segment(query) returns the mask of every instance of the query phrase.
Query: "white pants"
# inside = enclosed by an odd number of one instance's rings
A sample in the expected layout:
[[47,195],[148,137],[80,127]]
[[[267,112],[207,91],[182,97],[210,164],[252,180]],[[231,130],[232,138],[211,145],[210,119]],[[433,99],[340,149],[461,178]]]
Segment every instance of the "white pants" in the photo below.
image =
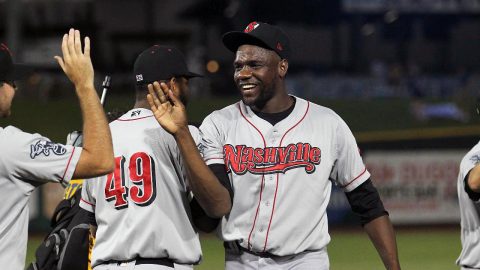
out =
[[318,251],[308,251],[295,255],[272,257],[262,257],[246,252],[241,252],[241,254],[235,254],[226,249],[225,254],[225,270],[247,270],[251,269],[274,270],[329,270],[329,261],[328,254],[325,247],[325,249]]
[[117,263],[113,263],[103,264],[97,266],[92,270],[174,270],[172,269],[179,270],[188,270],[193,269],[193,265],[184,265],[174,264],[174,268],[173,268],[166,266],[154,264],[145,264],[135,265],[135,261],[129,261],[131,262],[121,263],[122,264]]

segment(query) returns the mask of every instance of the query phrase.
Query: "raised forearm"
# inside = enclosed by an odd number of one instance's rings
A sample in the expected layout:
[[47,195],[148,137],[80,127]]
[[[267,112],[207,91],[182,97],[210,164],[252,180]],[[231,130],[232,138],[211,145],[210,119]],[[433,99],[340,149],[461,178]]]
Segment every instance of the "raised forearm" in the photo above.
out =
[[388,216],[384,215],[373,220],[368,223],[364,226],[365,229],[381,258],[387,270],[399,270],[400,267],[396,242],[394,230]]
[[83,119],[83,153],[77,166],[75,178],[91,177],[108,173],[114,168],[114,163],[112,142],[111,135],[107,120],[103,109],[100,103],[99,98],[93,86],[82,85],[76,87]]
[[187,127],[183,127],[174,135],[184,160],[190,182],[190,186],[198,202],[210,217],[219,218],[229,213],[231,206],[231,199],[228,190],[224,187],[206,164],[198,151],[197,147]]

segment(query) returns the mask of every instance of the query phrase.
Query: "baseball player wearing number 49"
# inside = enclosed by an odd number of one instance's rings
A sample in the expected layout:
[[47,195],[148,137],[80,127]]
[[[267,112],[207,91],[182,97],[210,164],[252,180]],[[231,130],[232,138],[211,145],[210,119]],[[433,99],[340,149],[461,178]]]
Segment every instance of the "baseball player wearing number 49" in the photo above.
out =
[[475,269],[480,269],[480,201],[480,142],[469,151],[461,161],[459,173],[457,181],[457,189],[459,201],[461,218],[461,234],[462,250],[460,255],[456,262],[460,266],[462,270]]
[[[83,147],[77,147],[55,143],[49,139],[38,134],[30,134],[12,126],[0,127],[0,190],[2,202],[0,209],[0,265],[2,269],[17,270],[24,269],[27,242],[28,224],[28,199],[34,189],[49,181],[56,182],[66,185],[73,178],[93,177],[111,172],[114,166],[112,143],[106,117],[93,84],[94,73],[90,57],[90,43],[87,36],[83,50],[82,49],[79,30],[70,29],[69,33],[64,35],[62,43],[63,58],[57,55],[56,59],[69,79],[74,83],[83,117],[84,143]],[[0,116],[5,117],[10,115],[11,103],[16,91],[14,82],[28,75],[27,67],[13,63],[9,50],[5,45],[1,43],[0,53]]]
[[[207,166],[199,160],[201,156],[197,151],[186,126],[185,111],[180,101],[165,87],[158,87],[150,92],[149,100],[158,122],[174,135],[187,163],[194,193],[199,202],[212,196],[224,201],[231,210],[221,221],[221,236],[225,243],[226,270],[251,269],[283,269],[296,270],[313,269],[324,270],[329,269],[327,246],[330,240],[326,211],[330,196],[332,182],[343,188],[354,212],[360,215],[362,224],[377,250],[387,269],[400,269],[393,227],[359,153],[355,139],[345,122],[332,110],[288,94],[285,82],[289,64],[290,43],[287,36],[279,27],[259,22],[251,22],[244,31],[227,32],[223,37],[223,42],[228,49],[236,53],[234,64],[234,80],[243,100],[208,115],[200,127],[202,138],[201,149]],[[218,191],[223,186],[227,187],[227,193]],[[230,194],[232,203],[223,197]],[[165,95],[174,102],[165,101]]]
[[[80,206],[93,214],[92,223],[96,224],[96,239],[92,254],[92,266],[94,270],[119,269],[192,269],[191,265],[199,263],[202,257],[201,247],[197,231],[195,227],[196,215],[191,199],[189,183],[183,161],[173,136],[160,127],[154,117],[147,102],[148,84],[153,83],[158,86],[158,81],[168,84],[184,103],[188,97],[188,79],[200,76],[189,71],[182,54],[174,47],[155,45],[142,52],[137,58],[134,65],[136,84],[136,100],[135,107],[110,124],[116,163],[115,172],[95,180],[85,180]],[[189,129],[198,137],[198,130],[190,125]],[[226,212],[218,212],[216,216],[221,217]]]

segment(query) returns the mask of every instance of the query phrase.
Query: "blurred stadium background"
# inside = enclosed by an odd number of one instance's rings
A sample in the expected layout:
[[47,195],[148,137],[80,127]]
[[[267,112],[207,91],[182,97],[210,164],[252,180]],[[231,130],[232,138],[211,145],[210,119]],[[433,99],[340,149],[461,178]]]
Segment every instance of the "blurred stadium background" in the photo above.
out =
[[[265,0],[261,1],[247,0],[134,0],[0,0],[0,40],[10,46],[17,61],[35,65],[38,71],[21,85],[10,120],[0,119],[1,127],[11,123],[31,132],[37,132],[64,143],[67,133],[81,128],[80,113],[70,84],[52,57],[60,53],[61,36],[73,26],[92,38],[92,53],[98,90],[105,75],[112,75],[112,88],[107,97],[106,111],[125,110],[133,105],[133,77],[131,71],[136,55],[153,44],[169,44],[177,46],[185,53],[192,70],[205,74],[205,78],[191,80],[191,101],[188,109],[191,121],[198,124],[209,112],[235,101],[238,97],[232,80],[232,54],[221,45],[221,33],[242,29],[249,22],[255,20],[276,24],[285,29],[292,39],[293,55],[290,60],[288,83],[291,93],[334,109],[345,119],[355,134],[365,160],[398,232],[400,258],[405,269],[455,269],[454,260],[460,251],[459,216],[456,194],[456,180],[460,159],[478,140],[480,133],[479,118],[475,112],[480,86],[480,0]],[[329,248],[333,270],[348,269],[382,269],[381,264],[366,236],[357,232],[361,230],[357,219],[351,213],[343,193],[334,188],[329,209],[329,216],[333,239]],[[63,191],[58,185],[45,185],[31,197],[31,248],[35,246],[48,228],[48,220]],[[197,269],[221,269],[223,264],[223,249],[213,235],[202,235],[205,252],[205,264]]]

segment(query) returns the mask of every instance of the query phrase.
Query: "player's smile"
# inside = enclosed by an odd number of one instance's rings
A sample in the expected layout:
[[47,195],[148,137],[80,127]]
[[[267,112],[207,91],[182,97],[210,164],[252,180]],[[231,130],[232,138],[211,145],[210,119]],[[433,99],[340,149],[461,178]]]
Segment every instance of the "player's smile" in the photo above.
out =
[[243,96],[248,96],[255,95],[255,94],[258,90],[258,84],[252,83],[240,83],[238,86],[240,90],[241,91]]

